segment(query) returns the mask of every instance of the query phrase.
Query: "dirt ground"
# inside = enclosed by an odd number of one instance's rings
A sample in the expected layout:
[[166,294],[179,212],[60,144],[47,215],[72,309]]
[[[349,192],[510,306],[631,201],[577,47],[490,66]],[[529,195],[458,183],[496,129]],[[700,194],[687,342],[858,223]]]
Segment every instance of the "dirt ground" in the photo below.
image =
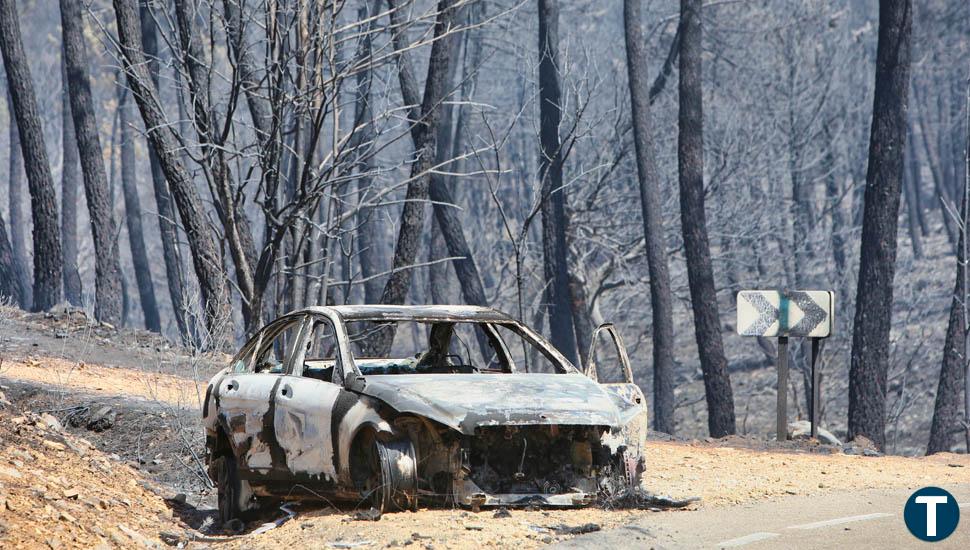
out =
[[[93,547],[120,548],[163,546],[166,538],[192,547],[249,548],[373,548],[412,546],[416,548],[535,547],[570,538],[580,531],[609,528],[650,517],[652,510],[512,510],[507,514],[446,509],[386,514],[378,521],[355,521],[353,509],[294,506],[295,517],[267,533],[224,537],[213,521],[212,492],[178,480],[193,478],[190,449],[201,441],[195,424],[184,419],[173,425],[164,411],[176,405],[191,418],[198,416],[199,371],[212,371],[212,364],[181,377],[152,358],[161,355],[168,364],[198,364],[172,350],[141,347],[105,332],[99,336],[31,337],[31,331],[43,329],[6,319],[0,329],[0,387],[8,402],[0,406],[0,547],[51,548]],[[722,440],[686,441],[651,441],[646,449],[647,469],[642,486],[653,493],[677,498],[702,497],[680,513],[691,514],[693,510],[745,505],[787,495],[814,495],[869,488],[914,488],[931,484],[970,484],[970,456],[946,454],[923,458],[848,455],[835,448],[803,443],[769,444],[760,439],[735,437]],[[61,422],[76,403],[98,404],[106,401],[121,409],[114,427],[99,434],[67,425],[59,432],[32,411],[47,410]],[[249,534],[260,524],[248,525]]]

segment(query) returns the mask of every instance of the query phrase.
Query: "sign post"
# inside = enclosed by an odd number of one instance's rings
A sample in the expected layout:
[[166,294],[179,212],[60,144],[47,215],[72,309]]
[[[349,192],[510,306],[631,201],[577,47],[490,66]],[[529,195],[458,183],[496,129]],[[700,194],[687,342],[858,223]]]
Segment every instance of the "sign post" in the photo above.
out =
[[811,343],[811,364],[812,396],[810,405],[811,437],[817,438],[820,407],[820,375],[818,363],[824,341],[831,333],[834,311],[834,293],[830,291],[785,291],[745,290],[737,294],[737,329],[739,336],[778,337],[777,384],[777,414],[776,418],[777,438],[780,442],[787,438],[787,389],[789,369],[788,362],[788,342],[790,337],[810,338]]

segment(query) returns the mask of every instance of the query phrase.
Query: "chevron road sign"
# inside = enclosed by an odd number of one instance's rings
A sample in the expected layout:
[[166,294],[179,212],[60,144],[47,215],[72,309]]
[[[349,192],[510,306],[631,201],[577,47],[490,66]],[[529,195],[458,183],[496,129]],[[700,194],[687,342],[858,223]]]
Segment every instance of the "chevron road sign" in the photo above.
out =
[[743,290],[737,294],[737,332],[743,336],[825,338],[831,334],[834,308],[834,293],[830,291],[783,291]]
[[787,400],[788,360],[788,337],[805,337],[811,340],[811,364],[812,396],[809,414],[811,421],[811,437],[817,438],[821,397],[819,361],[824,339],[831,335],[834,311],[834,293],[830,291],[747,290],[737,293],[737,331],[741,336],[778,337],[776,432],[779,441],[787,439],[788,427]]

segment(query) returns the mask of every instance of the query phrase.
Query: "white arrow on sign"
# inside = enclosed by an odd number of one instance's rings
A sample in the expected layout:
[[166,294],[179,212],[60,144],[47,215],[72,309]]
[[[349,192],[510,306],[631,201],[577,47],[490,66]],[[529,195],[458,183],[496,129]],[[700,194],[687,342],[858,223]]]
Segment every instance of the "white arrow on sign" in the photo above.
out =
[[737,330],[740,335],[773,337],[780,336],[824,338],[830,336],[834,310],[834,293],[830,291],[776,291],[744,290],[737,294]]

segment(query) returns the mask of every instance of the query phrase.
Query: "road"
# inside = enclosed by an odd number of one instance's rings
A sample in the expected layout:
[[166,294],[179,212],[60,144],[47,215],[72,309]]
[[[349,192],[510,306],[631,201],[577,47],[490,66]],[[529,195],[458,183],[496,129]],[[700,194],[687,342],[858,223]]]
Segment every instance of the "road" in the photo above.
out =
[[649,514],[636,522],[619,528],[584,535],[559,544],[554,548],[571,549],[632,548],[730,548],[763,549],[769,548],[808,549],[851,548],[855,550],[898,548],[970,549],[970,472],[967,484],[944,486],[961,504],[962,519],[955,533],[944,541],[933,543],[921,542],[909,533],[902,519],[903,507],[912,490],[884,489],[806,497],[792,496],[759,503],[727,508],[702,509],[695,511],[673,511]]

